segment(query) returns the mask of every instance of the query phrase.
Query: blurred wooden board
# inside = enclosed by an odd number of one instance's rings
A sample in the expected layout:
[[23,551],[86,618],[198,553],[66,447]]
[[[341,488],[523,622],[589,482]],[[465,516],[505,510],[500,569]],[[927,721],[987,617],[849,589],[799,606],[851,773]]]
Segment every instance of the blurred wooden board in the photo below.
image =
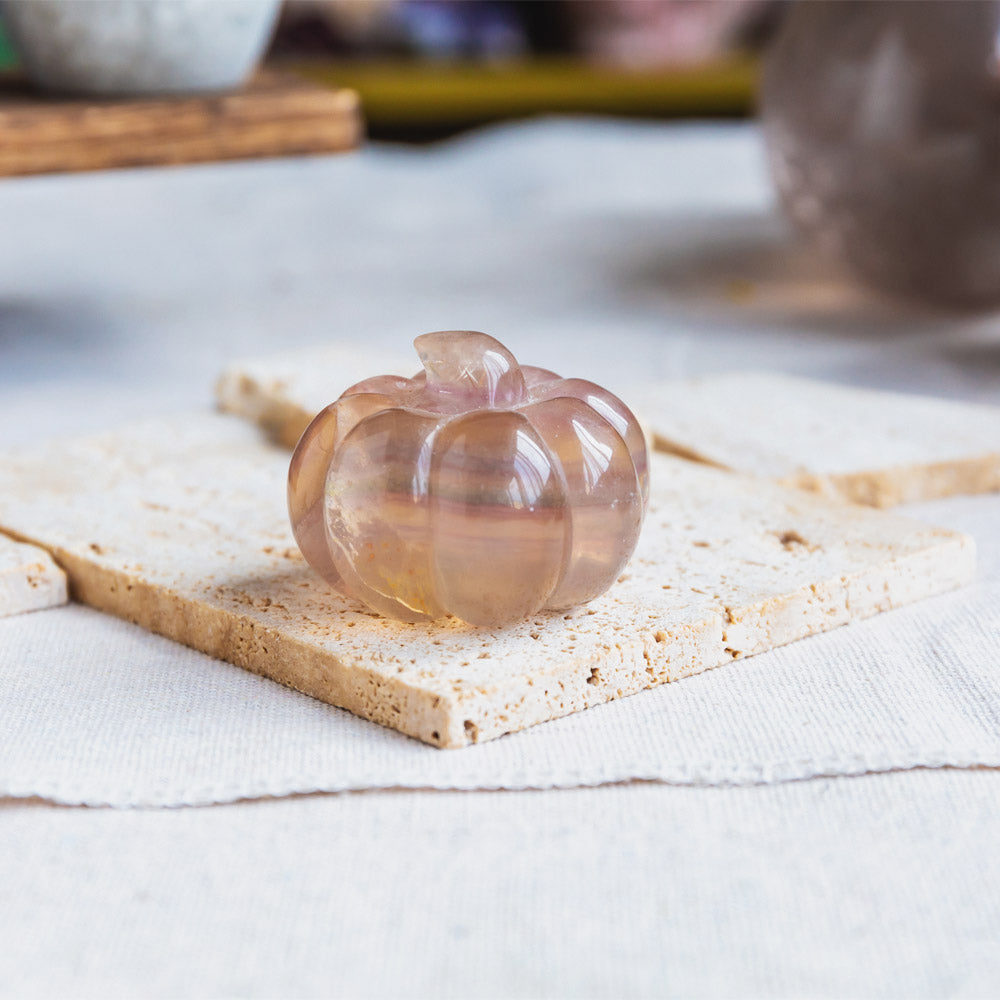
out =
[[364,133],[357,92],[326,87],[289,74],[263,72],[240,91],[209,95],[113,99],[48,96],[33,91],[18,77],[0,77],[0,176],[178,164],[249,158],[338,152],[358,147]]

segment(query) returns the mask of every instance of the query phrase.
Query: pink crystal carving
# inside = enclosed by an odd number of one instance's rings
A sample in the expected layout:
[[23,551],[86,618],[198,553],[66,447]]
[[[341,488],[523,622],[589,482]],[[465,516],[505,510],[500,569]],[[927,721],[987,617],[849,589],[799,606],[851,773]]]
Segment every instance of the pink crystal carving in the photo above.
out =
[[414,340],[424,370],[414,377],[376,376],[353,386],[317,415],[298,442],[289,470],[288,501],[294,535],[307,562],[339,591],[390,617],[412,622],[452,615],[473,625],[496,626],[518,621],[542,609],[564,609],[590,601],[614,583],[636,546],[648,497],[647,453],[643,435],[630,409],[614,395],[590,381],[563,378],[548,370],[522,365],[494,338],[471,330],[428,333]]

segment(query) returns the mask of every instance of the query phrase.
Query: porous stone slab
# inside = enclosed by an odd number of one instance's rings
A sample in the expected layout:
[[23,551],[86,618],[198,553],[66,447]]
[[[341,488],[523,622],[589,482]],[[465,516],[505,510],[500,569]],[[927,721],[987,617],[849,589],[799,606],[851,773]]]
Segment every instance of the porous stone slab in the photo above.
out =
[[862,389],[774,373],[730,373],[667,383],[638,393],[630,400],[652,428],[655,446],[661,450],[856,503],[879,507],[960,494],[1000,491],[1000,407],[906,394]]
[[232,417],[199,413],[134,426],[105,436],[65,441],[3,456],[0,462],[0,527],[47,548],[65,569],[75,598],[438,747],[456,747],[497,736],[677,679],[961,585],[974,574],[974,546],[969,537],[666,456],[653,456],[651,505],[639,545],[623,576],[604,596],[569,613],[545,613],[509,628],[480,630],[451,619],[414,626],[384,619],[331,591],[303,562],[288,527],[283,493],[288,453],[264,442],[255,427]]
[[[623,395],[659,450],[843,500],[878,507],[962,494],[1000,491],[1000,407],[857,388],[781,374],[740,372],[667,381]],[[256,421],[278,441],[292,446],[313,415],[351,384],[375,373],[411,374],[415,365],[403,357],[373,355],[358,347],[336,345],[235,365],[217,383],[220,407]]]
[[262,428],[274,442],[292,448],[314,416],[350,386],[374,375],[385,374],[412,376],[421,368],[416,355],[381,353],[359,345],[335,344],[326,347],[305,349],[278,357],[239,362],[222,372],[216,383],[216,399],[220,410],[249,419]]
[[59,606],[68,602],[66,576],[44,549],[0,535],[0,617]]

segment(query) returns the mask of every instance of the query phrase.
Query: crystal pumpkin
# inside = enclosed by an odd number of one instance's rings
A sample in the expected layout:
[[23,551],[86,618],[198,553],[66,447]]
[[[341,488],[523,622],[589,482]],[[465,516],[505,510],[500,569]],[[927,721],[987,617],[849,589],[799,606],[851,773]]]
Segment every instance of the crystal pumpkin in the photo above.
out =
[[317,415],[298,441],[289,469],[288,504],[295,538],[308,563],[338,590],[386,616],[412,622],[452,615],[473,625],[496,626],[520,620],[542,609],[565,609],[591,600],[612,585],[635,548],[648,498],[647,454],[643,434],[629,408],[613,394],[588,380],[564,379],[549,370],[519,365],[511,353],[492,337],[474,331],[429,332],[414,341],[424,370],[412,378],[384,375],[358,382]]

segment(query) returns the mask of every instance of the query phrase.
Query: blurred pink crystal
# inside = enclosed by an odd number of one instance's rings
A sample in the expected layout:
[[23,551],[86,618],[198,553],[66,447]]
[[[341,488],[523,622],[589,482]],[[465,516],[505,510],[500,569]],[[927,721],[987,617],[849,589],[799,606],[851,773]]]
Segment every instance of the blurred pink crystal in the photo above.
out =
[[412,378],[376,376],[351,387],[314,419],[298,443],[289,469],[288,504],[294,534],[306,561],[340,591],[384,615],[412,622],[453,615],[473,625],[496,626],[520,620],[543,608],[562,609],[584,603],[604,592],[616,579],[636,546],[648,496],[647,454],[643,435],[631,411],[615,396],[594,383],[519,364],[498,341],[480,332],[453,331],[424,334],[414,343],[425,370]]
[[1000,299],[1000,2],[985,2],[818,1],[793,4],[764,64],[760,97],[762,120],[772,171],[783,208],[794,224],[812,243],[872,285],[918,299],[969,307],[997,306]]

